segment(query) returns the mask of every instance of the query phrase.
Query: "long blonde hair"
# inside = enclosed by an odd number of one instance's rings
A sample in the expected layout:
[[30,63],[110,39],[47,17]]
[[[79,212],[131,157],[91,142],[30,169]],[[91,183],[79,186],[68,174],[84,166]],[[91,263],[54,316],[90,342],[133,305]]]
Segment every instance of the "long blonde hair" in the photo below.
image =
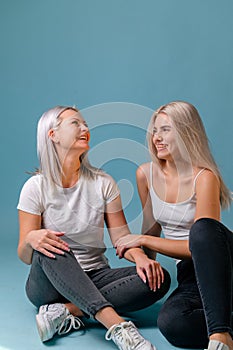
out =
[[170,117],[173,124],[185,150],[191,162],[193,167],[197,167],[209,169],[216,175],[219,180],[220,186],[220,202],[223,209],[224,209],[230,206],[232,200],[231,193],[225,184],[223,180],[218,167],[211,153],[208,140],[204,126],[197,109],[190,103],[182,101],[174,101],[160,107],[153,114],[148,127],[147,136],[148,147],[152,160],[160,166],[162,166],[163,161],[157,157],[157,151],[153,142],[153,129],[156,118],[161,113],[163,113]]
[[[69,109],[79,112],[75,107],[65,106],[57,106],[50,109],[43,114],[40,119],[38,123],[37,130],[37,152],[40,165],[40,168],[38,169],[38,173],[42,173],[46,179],[50,184],[56,184],[61,185],[61,181],[62,169],[54,143],[48,136],[48,131],[53,128],[57,127],[59,123],[59,118],[61,114],[65,111]],[[93,179],[97,173],[101,173],[102,171],[92,166],[89,162],[86,152],[81,155],[80,160],[80,175],[81,175],[89,179]]]

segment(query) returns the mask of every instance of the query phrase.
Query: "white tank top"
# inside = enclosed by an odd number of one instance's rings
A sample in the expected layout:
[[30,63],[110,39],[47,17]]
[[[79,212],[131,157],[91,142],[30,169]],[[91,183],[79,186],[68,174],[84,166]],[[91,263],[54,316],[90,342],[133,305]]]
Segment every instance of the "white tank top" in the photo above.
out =
[[160,224],[165,238],[171,239],[182,240],[189,238],[189,232],[191,227],[194,222],[195,213],[196,207],[196,198],[195,189],[196,181],[198,177],[205,169],[201,169],[195,177],[193,187],[193,193],[190,198],[182,202],[174,203],[169,203],[164,201],[160,199],[154,190],[153,185],[153,173],[152,161],[150,167],[150,193],[152,204],[153,215],[155,220]]

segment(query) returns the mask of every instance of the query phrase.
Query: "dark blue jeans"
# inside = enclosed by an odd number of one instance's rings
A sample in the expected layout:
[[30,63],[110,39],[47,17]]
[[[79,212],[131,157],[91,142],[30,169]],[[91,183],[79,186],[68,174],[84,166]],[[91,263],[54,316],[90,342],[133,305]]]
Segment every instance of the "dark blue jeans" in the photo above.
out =
[[77,306],[87,315],[94,317],[99,310],[107,306],[113,307],[120,313],[139,310],[151,305],[164,296],[170,288],[170,277],[167,271],[164,269],[165,280],[160,289],[154,292],[149,289],[148,285],[144,283],[137,274],[135,266],[112,269],[108,267],[88,272],[84,272],[74,256],[72,252],[61,255],[56,255],[56,259],[51,259],[36,251],[34,251],[31,269],[26,285],[26,292],[29,299],[35,306],[39,307],[45,304],[71,302]]
[[190,232],[190,248],[192,255],[192,259],[183,260],[177,264],[177,271],[178,287],[169,297],[161,309],[158,319],[158,326],[165,337],[174,345],[179,347],[198,348],[206,348],[208,344],[208,336],[217,332],[229,332],[232,336],[232,327],[233,275],[233,233],[226,228],[223,224],[213,219],[203,218],[194,223]]

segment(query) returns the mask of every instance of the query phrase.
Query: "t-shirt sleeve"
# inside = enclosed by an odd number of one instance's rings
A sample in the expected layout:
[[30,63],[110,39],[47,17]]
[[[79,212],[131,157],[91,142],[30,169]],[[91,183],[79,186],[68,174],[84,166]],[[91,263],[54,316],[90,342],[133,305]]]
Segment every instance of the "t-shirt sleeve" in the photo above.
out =
[[27,212],[31,214],[40,215],[43,213],[42,199],[41,192],[41,180],[40,175],[35,175],[28,179],[24,185],[21,191],[18,204],[17,209]]
[[115,181],[110,175],[106,174],[103,177],[104,181],[103,182],[103,194],[106,204],[111,202],[112,201],[120,195],[120,191]]

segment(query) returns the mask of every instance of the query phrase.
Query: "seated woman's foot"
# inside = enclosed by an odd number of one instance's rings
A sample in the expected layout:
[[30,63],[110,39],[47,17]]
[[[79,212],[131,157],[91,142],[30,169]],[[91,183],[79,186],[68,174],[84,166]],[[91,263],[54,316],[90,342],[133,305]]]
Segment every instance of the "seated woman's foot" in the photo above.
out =
[[72,315],[69,311],[64,305],[65,304],[56,303],[54,304],[43,305],[39,308],[39,312],[36,316],[36,319],[38,331],[42,342],[48,341],[50,339],[57,333],[60,335],[68,333],[72,328],[77,330],[80,328],[85,326],[79,317]]
[[114,325],[107,331],[106,336],[105,335],[106,340],[113,340],[120,350],[156,350],[156,347],[154,346],[147,340],[141,335],[133,323],[134,322],[128,321],[130,322],[123,322],[119,324]]

